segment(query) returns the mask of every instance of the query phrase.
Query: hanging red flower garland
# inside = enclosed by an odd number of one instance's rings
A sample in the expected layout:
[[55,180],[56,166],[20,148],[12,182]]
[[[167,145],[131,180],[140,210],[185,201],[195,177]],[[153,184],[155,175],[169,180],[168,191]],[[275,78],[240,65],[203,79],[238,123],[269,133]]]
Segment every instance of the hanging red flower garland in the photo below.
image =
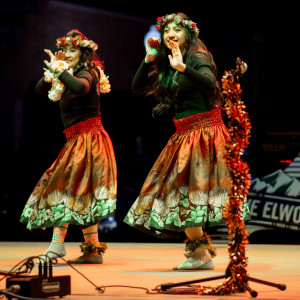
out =
[[226,271],[226,281],[215,287],[205,287],[201,286],[196,291],[197,294],[206,295],[228,295],[234,293],[246,291],[244,284],[247,284],[247,259],[245,251],[245,247],[248,242],[247,236],[247,232],[243,218],[243,211],[244,201],[247,197],[251,182],[249,168],[246,162],[242,160],[242,156],[249,143],[251,125],[245,105],[241,98],[242,90],[239,81],[239,79],[247,69],[247,65],[237,57],[237,68],[233,71],[226,71],[222,79],[222,87],[225,98],[225,103],[224,107],[229,119],[228,124],[228,128],[231,136],[231,140],[226,146],[225,155],[226,163],[230,172],[232,185],[229,194],[229,200],[224,211],[223,216],[227,224],[229,237],[228,238],[229,265]]

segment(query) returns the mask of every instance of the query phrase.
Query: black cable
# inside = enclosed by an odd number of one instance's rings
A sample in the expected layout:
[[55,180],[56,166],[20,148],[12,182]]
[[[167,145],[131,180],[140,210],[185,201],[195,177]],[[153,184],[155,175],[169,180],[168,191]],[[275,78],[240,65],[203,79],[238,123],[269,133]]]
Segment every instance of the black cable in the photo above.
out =
[[[22,264],[19,268],[18,270],[21,271],[24,266],[26,266],[26,272],[31,272],[34,266],[34,264],[33,260],[35,259],[39,259],[39,272],[41,272],[42,265],[41,262],[42,260],[44,263],[44,272],[47,265],[47,261],[51,262],[51,266],[52,268],[52,263],[55,264],[57,263],[57,259],[52,259],[48,256],[49,252],[54,254],[65,262],[73,269],[84,278],[94,286],[96,290],[100,293],[104,293],[106,287],[124,287],[128,288],[141,289],[145,290],[147,294],[151,294],[148,288],[131,286],[121,285],[98,286],[94,283],[82,273],[78,270],[70,263],[62,257],[55,252],[51,251],[50,251],[45,254],[37,256],[32,256],[27,258],[23,260],[17,264],[5,275],[0,279],[0,281],[9,276],[11,276],[14,269],[21,264]],[[19,299],[23,299],[27,300],[28,299],[33,300],[31,299],[40,300],[36,298],[30,298],[23,296],[16,295],[10,292],[8,292],[4,290],[0,290],[2,294],[8,293],[6,294],[10,296],[12,295],[15,297],[19,297]],[[18,272],[17,274],[12,275],[17,277]]]
[[23,296],[9,292],[5,290],[0,290],[0,294],[2,294],[6,296],[11,296],[9,297],[15,298],[27,300],[52,300],[50,299],[54,300],[56,299],[51,298],[32,298],[24,296]]
[[140,287],[131,286],[123,285],[110,285],[108,286],[101,286],[97,287],[97,290],[102,293],[104,293],[105,289],[105,288],[110,287],[124,287],[128,288],[141,289],[146,290],[146,293],[149,294],[150,294],[150,292],[148,288]]
[[[90,280],[83,274],[75,268],[75,267],[62,257],[60,256],[56,253],[52,251],[49,251],[49,252],[48,251],[46,255],[48,259],[49,257],[47,255],[49,253],[52,253],[56,255],[62,259],[64,261],[72,268],[83,277],[88,281],[97,289],[98,289],[98,286],[95,284]],[[54,264],[58,261],[55,259],[56,262]]]
[[[32,269],[33,269],[34,265],[33,259],[38,258],[40,257],[38,256],[31,256],[25,259],[24,259],[18,263],[6,274],[0,279],[0,282],[7,277],[12,275],[17,277],[18,275],[18,274],[25,273],[31,273]],[[24,267],[27,269],[24,271],[22,271],[23,266]],[[21,265],[15,272],[14,270],[20,265]],[[12,274],[13,272],[17,274],[13,274]]]
[[[150,293],[149,289],[142,287],[127,286],[123,285],[118,285],[102,286],[98,286],[95,284],[83,274],[75,268],[72,264],[67,261],[62,257],[58,256],[64,261],[72,268],[83,277],[88,281],[95,287],[98,292],[103,293],[104,293],[106,287],[125,287],[130,288],[141,289],[146,290],[146,293],[149,294],[151,294]],[[55,252],[51,251],[47,252],[49,253],[53,253],[57,255]]]

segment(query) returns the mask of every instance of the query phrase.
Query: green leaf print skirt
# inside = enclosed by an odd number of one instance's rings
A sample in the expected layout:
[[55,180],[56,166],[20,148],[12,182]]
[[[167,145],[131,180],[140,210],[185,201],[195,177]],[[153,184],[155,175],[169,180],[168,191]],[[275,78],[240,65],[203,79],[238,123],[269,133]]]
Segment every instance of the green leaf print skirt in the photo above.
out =
[[21,215],[20,222],[24,223],[29,230],[40,228],[59,226],[64,223],[74,224],[81,226],[89,226],[97,223],[101,220],[110,216],[114,216],[116,208],[117,176],[117,171],[115,157],[112,143],[107,133],[103,128],[100,117],[95,117],[75,124],[64,131],[67,138],[67,142],[57,158],[50,168],[44,173],[35,187],[27,202]]
[[[222,214],[228,199],[228,193],[230,189],[231,179],[223,156],[226,143],[229,139],[229,132],[223,122],[220,110],[216,109],[211,111],[194,115],[181,119],[173,119],[177,132],[171,137],[150,171],[142,187],[140,194],[126,215],[124,222],[135,228],[161,238],[173,237],[186,228],[193,227],[204,227],[225,224]],[[248,206],[245,200],[243,214],[244,220],[250,220],[250,215]]]

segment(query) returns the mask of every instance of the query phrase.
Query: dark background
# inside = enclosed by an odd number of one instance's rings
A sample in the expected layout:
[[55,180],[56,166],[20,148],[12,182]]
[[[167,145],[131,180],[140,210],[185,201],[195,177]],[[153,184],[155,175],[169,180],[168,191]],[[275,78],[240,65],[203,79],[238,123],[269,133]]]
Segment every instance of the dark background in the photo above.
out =
[[[131,93],[132,79],[145,54],[143,40],[151,25],[155,24],[156,17],[181,10],[198,24],[201,38],[213,55],[219,70],[219,80],[225,71],[234,68],[236,58],[241,57],[250,67],[241,81],[243,96],[252,124],[252,133],[247,158],[253,177],[261,177],[286,166],[280,160],[291,160],[298,155],[300,143],[299,108],[298,101],[297,54],[296,40],[300,37],[296,31],[295,7],[288,2],[258,1],[190,1],[188,7],[175,5],[175,1],[162,8],[157,1],[150,7],[144,3],[134,6],[129,4],[123,7],[112,0],[110,5],[104,5],[99,1],[57,1],[45,0],[1,1],[0,40],[1,63],[0,67],[1,89],[0,131],[0,153],[1,157],[0,182],[0,240],[50,240],[51,230],[41,235],[27,231],[18,221],[22,210],[32,190],[42,174],[54,161],[65,142],[62,125],[57,104],[35,94],[34,88],[43,73],[43,60],[48,59],[43,49],[55,50],[55,40],[75,27],[99,45],[98,53],[104,64],[112,86],[111,93],[103,95],[101,102],[102,121],[113,142],[118,166],[118,182],[117,229],[103,236],[106,241],[159,241],[131,228],[121,221],[138,194],[146,175],[174,129],[170,113],[154,120],[151,115],[152,100]],[[80,231],[75,228],[67,236],[67,240],[81,240]]]

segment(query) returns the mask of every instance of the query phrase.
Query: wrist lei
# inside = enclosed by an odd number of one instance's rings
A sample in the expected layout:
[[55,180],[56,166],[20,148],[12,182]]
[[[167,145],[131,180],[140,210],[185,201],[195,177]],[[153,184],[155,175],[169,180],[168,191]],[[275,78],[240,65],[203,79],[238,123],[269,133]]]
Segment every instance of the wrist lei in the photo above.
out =
[[64,84],[58,79],[59,75],[65,70],[69,69],[69,65],[67,62],[60,60],[56,60],[51,63],[49,69],[45,69],[44,76],[44,80],[47,82],[51,82],[52,86],[48,93],[48,97],[51,101],[55,102],[60,100],[65,88]]
[[97,85],[97,93],[109,93],[111,89],[110,90],[111,86],[108,79],[109,77],[110,76],[106,76],[103,70],[99,66],[97,67],[100,73],[100,79]]

